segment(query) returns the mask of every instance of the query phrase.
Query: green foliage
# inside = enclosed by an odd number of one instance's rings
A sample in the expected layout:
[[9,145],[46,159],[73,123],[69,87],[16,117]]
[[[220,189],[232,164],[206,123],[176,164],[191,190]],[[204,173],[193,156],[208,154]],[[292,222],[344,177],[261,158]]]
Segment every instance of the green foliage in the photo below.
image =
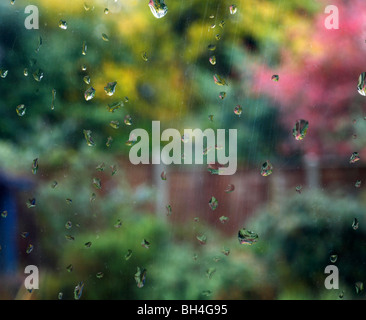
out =
[[[363,214],[363,207],[358,201],[342,194],[327,195],[322,192],[304,192],[288,199],[284,204],[277,207],[269,207],[257,215],[249,225],[259,234],[260,240],[255,248],[263,263],[267,265],[271,284],[278,290],[278,298],[283,299],[293,298],[314,299],[322,298],[337,299],[340,292],[345,290],[345,299],[363,298],[364,294],[356,295],[354,285],[357,281],[366,281],[366,271],[363,266],[366,262],[366,249],[364,244],[366,219]],[[338,254],[338,259],[335,264],[339,269],[339,290],[328,291],[324,286],[325,275],[324,270],[326,266],[331,264],[330,259],[330,254]],[[354,230],[351,225],[355,217],[359,222],[359,229]]]

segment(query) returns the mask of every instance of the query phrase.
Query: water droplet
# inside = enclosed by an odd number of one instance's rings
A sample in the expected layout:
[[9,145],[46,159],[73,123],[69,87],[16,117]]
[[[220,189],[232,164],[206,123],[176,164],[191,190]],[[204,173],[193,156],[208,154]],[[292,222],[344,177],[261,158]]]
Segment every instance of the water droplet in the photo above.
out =
[[99,171],[104,171],[105,167],[104,161],[103,163],[102,163],[98,165],[97,164],[96,170]]
[[72,227],[72,222],[71,221],[67,221],[65,225],[66,230],[67,229],[71,229]]
[[357,230],[359,226],[359,223],[357,218],[354,218],[352,225],[352,228],[355,230]]
[[22,238],[25,239],[28,237],[29,233],[30,232],[22,232],[21,235]]
[[161,180],[165,180],[164,181],[167,179],[166,174],[166,172],[164,171],[162,171],[161,176]]
[[225,22],[223,19],[222,21],[220,21],[219,25],[222,29],[224,27],[225,23]]
[[64,293],[60,292],[58,294],[58,300],[62,300],[63,296],[63,294]]
[[116,223],[114,225],[115,228],[121,228],[122,224],[122,222],[119,218]]
[[201,243],[199,244],[205,245],[207,241],[207,237],[206,235],[203,235],[195,237],[197,238],[197,240]]
[[213,275],[216,271],[216,269],[214,268],[209,268],[206,272],[206,277],[207,275],[208,279],[211,279]]
[[38,167],[38,158],[37,158],[33,160],[32,165],[32,173],[35,174],[37,173]]
[[129,102],[129,98],[127,96],[124,98],[124,102],[127,103]]
[[110,135],[107,139],[106,145],[108,148],[111,147],[112,141],[113,143],[113,139]]
[[216,24],[213,24],[209,27],[212,29],[214,29],[216,26]]
[[214,116],[214,115],[209,115],[208,118],[212,123]]
[[84,7],[85,11],[94,10],[94,6],[90,6],[88,3],[84,2]]
[[73,265],[71,264],[66,267],[66,268],[69,273],[71,273],[73,270]]
[[229,184],[226,188],[225,191],[226,193],[230,193],[234,191],[235,190],[235,186],[233,184]]
[[112,176],[116,174],[117,170],[117,166],[115,165],[111,165],[111,167],[110,167],[112,172],[111,173]]
[[83,79],[84,83],[89,84],[90,84],[91,80],[89,76],[87,75],[83,77]]
[[109,41],[109,37],[104,33],[102,33],[102,39],[107,42]]
[[297,141],[302,140],[305,138],[309,126],[309,122],[305,120],[299,119],[301,120],[297,120],[293,128],[293,135]]
[[146,52],[142,52],[141,55],[142,59],[146,62],[149,60],[148,56]]
[[25,68],[23,72],[23,73],[26,78],[29,74],[29,72],[27,68]]
[[109,14],[109,9],[107,8],[104,9],[104,14],[107,14],[105,15]]
[[360,95],[365,96],[366,96],[366,72],[362,72],[364,73],[361,73],[358,80],[358,84],[357,88]]
[[215,56],[211,56],[209,59],[209,62],[212,64],[210,65],[215,65],[216,63],[216,57]]
[[219,98],[223,100],[226,96],[226,92],[221,92],[220,91]]
[[132,117],[130,115],[126,115],[124,119],[124,123],[127,125],[132,125]]
[[85,283],[81,282],[74,288],[74,298],[75,300],[79,300],[81,298],[83,289],[84,288],[84,284]]
[[275,82],[278,82],[279,80],[279,75],[272,75],[271,80]]
[[355,283],[356,294],[359,294],[363,292],[364,288],[363,282],[358,281],[358,282]]
[[242,113],[242,107],[239,105],[237,105],[234,109],[234,113],[240,117]]
[[166,208],[166,214],[167,216],[171,216],[172,212],[172,208],[171,205],[167,205]]
[[141,246],[147,249],[149,249],[150,245],[150,243],[145,239],[144,238],[141,244]]
[[212,210],[215,210],[218,206],[218,202],[216,198],[212,196],[212,197],[209,201],[209,205]]
[[127,253],[124,255],[126,256],[124,256],[126,261],[130,259],[132,255],[132,250],[128,249]]
[[6,218],[8,214],[9,213],[5,210],[1,213],[1,217],[4,218]]
[[75,239],[73,236],[69,235],[65,235],[65,239],[70,241],[74,241]]
[[84,96],[85,100],[88,101],[94,98],[95,94],[95,89],[92,87],[91,87],[85,91]]
[[98,178],[94,177],[92,182],[94,187],[98,189],[101,189],[101,180]]
[[212,291],[208,290],[204,290],[203,292],[202,290],[202,295],[205,296],[210,296],[212,293]]
[[354,152],[354,154],[353,152],[350,158],[349,163],[354,163],[360,160],[360,157],[358,152]]
[[230,250],[231,249],[227,248],[224,247],[221,252],[226,256],[227,256],[230,254]]
[[111,120],[113,121],[110,121],[110,126],[115,129],[118,129],[120,125],[119,121],[115,120]]
[[238,235],[238,239],[240,244],[246,244],[251,245],[256,242],[257,242],[258,236],[255,232],[243,228],[239,230]]
[[148,5],[149,5],[151,11],[155,18],[160,18],[164,17],[167,13],[168,11],[168,7],[165,5],[164,0],[150,0]]
[[234,15],[237,11],[237,6],[234,4],[229,7],[230,13],[230,14]]
[[20,116],[24,116],[26,111],[26,108],[24,104],[20,104],[22,105],[19,105],[16,107],[16,111],[19,117]]
[[227,85],[227,84],[224,78],[223,78],[217,74],[214,75],[214,80],[215,84],[222,86]]
[[207,48],[209,49],[207,50],[214,51],[216,50],[216,45],[212,44],[209,44]]
[[219,219],[222,224],[224,224],[228,222],[229,218],[225,216],[221,216]]
[[117,83],[116,81],[112,82],[107,83],[107,84],[104,88],[105,93],[109,96],[112,96],[115,92],[115,90]]
[[85,41],[83,41],[82,46],[82,55],[84,55],[84,57],[87,53],[87,45]]
[[146,278],[146,274],[147,270],[143,268],[137,267],[137,271],[135,275],[134,275],[136,283],[138,288],[142,288],[144,286]]
[[91,130],[83,130],[84,136],[88,146],[95,146],[95,144],[91,136],[92,132]]
[[339,295],[339,299],[343,299],[344,295],[344,292],[343,289]]
[[216,34],[215,37],[215,38],[218,42],[221,38],[221,35],[220,34]]
[[42,70],[41,69],[37,69],[33,74],[33,78],[38,82],[40,82],[42,79],[44,75]]
[[123,102],[121,101],[117,101],[119,102],[115,102],[111,104],[108,104],[107,108],[109,112],[113,113],[120,108],[124,106]]
[[95,201],[96,197],[96,194],[94,193],[92,193],[90,198],[90,202],[91,202]]
[[55,106],[56,92],[56,90],[54,89],[52,89],[52,97],[51,106],[51,110],[54,110]]
[[67,197],[66,202],[69,206],[70,205],[72,204],[72,199],[68,198]]
[[268,159],[265,163],[264,162],[261,168],[261,175],[265,177],[265,176],[269,176],[273,171],[273,167],[271,163],[270,163]]
[[104,277],[104,273],[102,272],[98,272],[96,275],[97,278],[100,279]]
[[11,0],[10,4],[13,5],[15,4],[15,0]]
[[28,208],[34,208],[36,205],[36,199],[34,198],[31,199],[30,198],[26,204]]
[[34,246],[31,244],[29,244],[26,250],[26,253],[29,254],[33,251]]
[[51,185],[51,186],[53,189],[57,187],[58,183],[57,181],[53,181]]
[[8,74],[8,70],[7,70],[0,68],[0,77],[2,78],[6,78],[6,77]]
[[90,248],[92,244],[92,242],[87,242],[83,245],[87,248]]
[[197,261],[198,257],[198,255],[197,254],[193,254],[193,260],[196,261]]
[[357,180],[355,184],[356,189],[357,188],[360,188],[361,186],[361,180]]
[[86,65],[82,65],[81,68],[82,71],[86,71],[87,70],[87,66]]
[[63,20],[60,20],[58,25],[59,27],[60,28],[64,30],[68,29],[67,28],[67,22]]
[[40,49],[40,48],[42,45],[42,37],[40,37],[38,38],[39,42],[38,40],[38,45],[36,49],[35,50],[36,53],[38,53]]
[[335,263],[337,261],[338,257],[338,255],[336,254],[332,254],[330,257],[330,259],[331,263]]

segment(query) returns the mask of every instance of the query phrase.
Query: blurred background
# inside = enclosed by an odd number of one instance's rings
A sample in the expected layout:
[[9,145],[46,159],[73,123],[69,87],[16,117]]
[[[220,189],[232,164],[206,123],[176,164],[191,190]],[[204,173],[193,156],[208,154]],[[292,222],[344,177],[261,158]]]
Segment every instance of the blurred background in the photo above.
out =
[[[0,299],[59,299],[74,299],[74,289],[81,281],[85,285],[80,299],[361,299],[365,297],[361,285],[366,279],[366,222],[364,210],[366,201],[366,129],[365,98],[357,90],[358,78],[366,69],[366,3],[362,1],[245,0],[225,1],[165,0],[168,12],[158,20],[149,9],[149,0],[1,0],[0,8]],[[150,133],[152,120],[161,121],[161,129],[176,128],[183,134],[184,128],[238,129],[238,170],[233,176],[218,176],[213,165],[132,165],[129,160],[129,133],[136,128],[143,128]],[[24,267],[36,264],[40,274],[39,289],[30,292],[24,288]],[[339,268],[339,290],[326,290],[324,268],[331,263]],[[336,5],[339,10],[339,30],[329,30],[324,26],[326,5]],[[36,5],[39,11],[39,29],[25,29],[26,5]],[[243,227],[258,234],[258,241],[252,245],[239,244],[238,231]],[[308,121],[309,127],[303,140],[295,140],[292,129],[299,118]],[[273,165],[273,174],[261,176],[261,166],[267,160]],[[138,268],[147,270],[143,287],[135,280]],[[111,82],[117,82],[113,95],[107,95],[104,88]],[[213,81],[216,73],[228,84],[220,87]],[[92,86],[96,95],[88,101],[84,95]],[[351,154],[358,152],[360,161],[350,163]],[[213,210],[209,203],[213,196],[219,205]],[[86,139],[84,130],[89,130],[92,141]],[[239,104],[242,110],[233,112]]]

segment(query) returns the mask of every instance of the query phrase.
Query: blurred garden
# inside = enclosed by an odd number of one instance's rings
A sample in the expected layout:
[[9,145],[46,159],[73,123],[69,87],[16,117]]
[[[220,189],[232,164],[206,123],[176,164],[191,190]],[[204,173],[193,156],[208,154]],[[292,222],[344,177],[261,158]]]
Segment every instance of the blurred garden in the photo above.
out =
[[[263,299],[364,299],[363,284],[366,280],[366,220],[364,210],[366,203],[366,115],[364,109],[366,91],[358,90],[360,75],[366,71],[366,4],[363,0],[335,1],[221,0],[165,0],[167,8],[164,16],[157,18],[148,6],[164,2],[156,0],[5,0],[0,3],[0,281],[0,299],[75,299],[75,286],[83,284],[81,299],[123,299],[127,300],[172,299],[227,299],[240,300]],[[161,129],[174,128],[183,132],[184,128],[237,129],[238,171],[232,176],[219,176],[206,165],[134,165],[129,162],[130,132],[140,127],[150,132],[153,120],[160,121]],[[28,291],[24,286],[24,269],[28,264],[39,267],[39,289]],[[331,264],[339,268],[339,289],[326,290],[324,268]],[[331,4],[339,9],[339,29],[328,30],[324,25],[326,6]],[[39,28],[27,29],[25,9],[30,4],[39,9]],[[244,228],[258,235],[256,241],[238,241],[238,232]],[[262,164],[273,164],[273,170],[264,174]]]

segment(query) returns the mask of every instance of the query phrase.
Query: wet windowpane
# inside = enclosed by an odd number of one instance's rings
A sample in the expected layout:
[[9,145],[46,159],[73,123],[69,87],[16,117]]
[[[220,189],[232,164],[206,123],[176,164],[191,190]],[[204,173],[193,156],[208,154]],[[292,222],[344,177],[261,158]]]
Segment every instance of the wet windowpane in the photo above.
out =
[[366,143],[366,67],[364,62],[366,43],[366,1],[306,1],[240,0],[230,2],[219,0],[199,1],[149,0],[33,0],[31,4],[16,0],[1,0],[0,7],[0,269],[0,299],[69,300],[110,299],[129,300],[332,299],[364,299],[364,283],[366,279],[365,215]]

